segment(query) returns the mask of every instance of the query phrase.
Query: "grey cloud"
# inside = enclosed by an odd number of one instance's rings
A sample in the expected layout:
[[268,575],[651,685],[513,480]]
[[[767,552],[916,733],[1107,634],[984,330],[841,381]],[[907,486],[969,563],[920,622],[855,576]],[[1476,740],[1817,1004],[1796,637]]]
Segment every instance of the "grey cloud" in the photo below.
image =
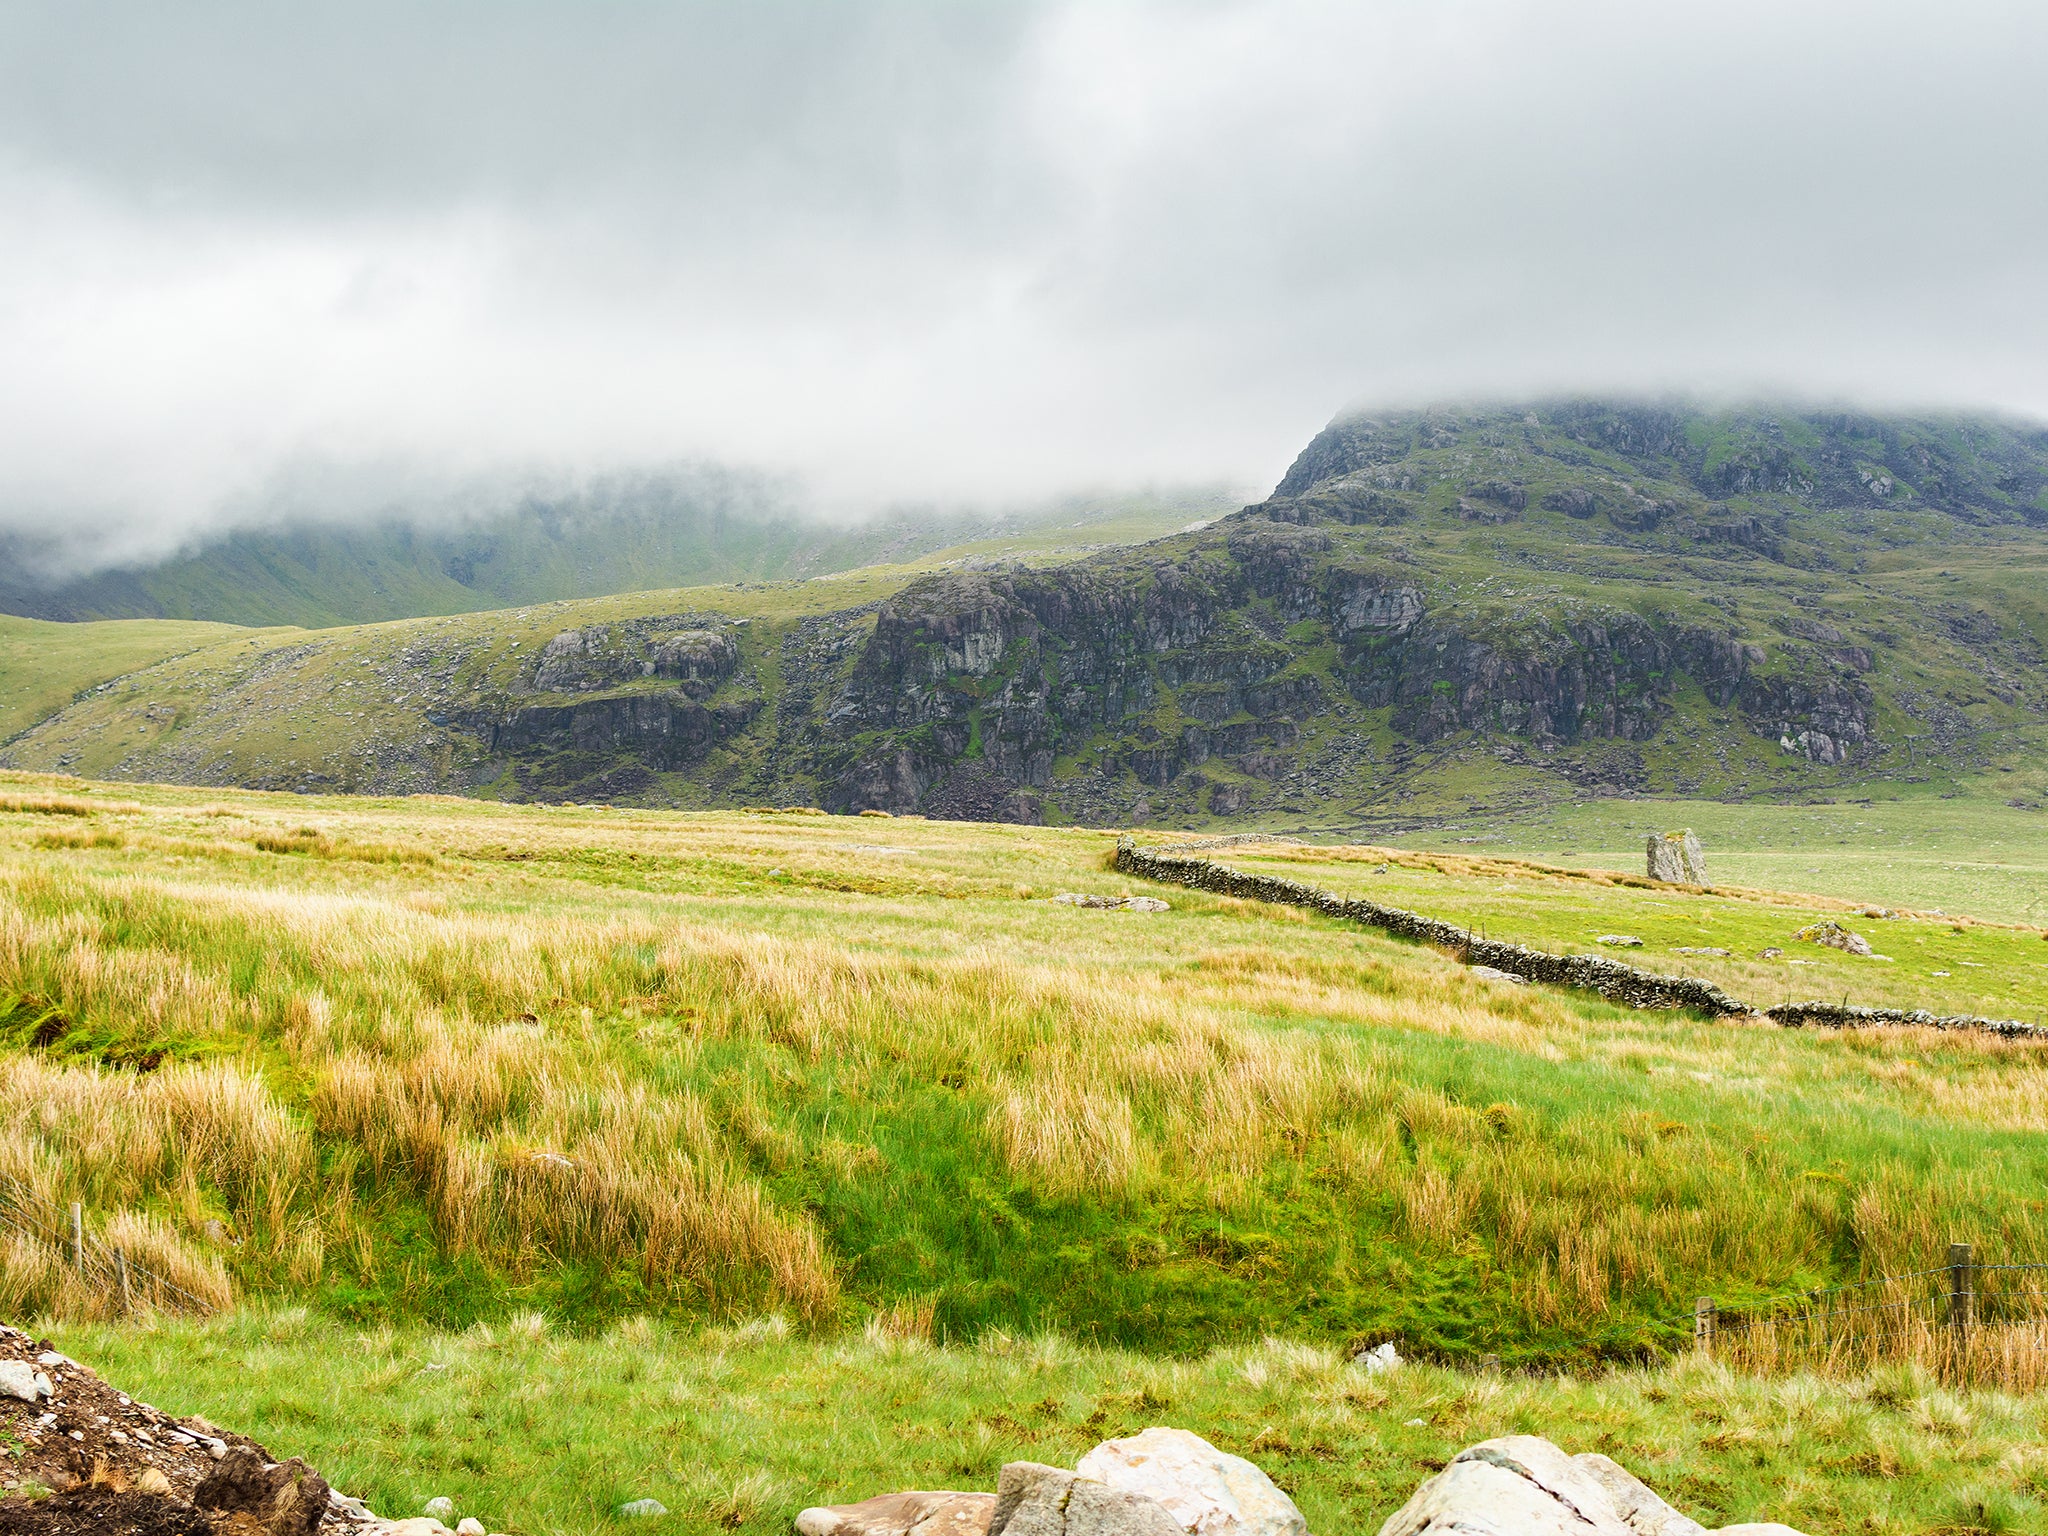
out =
[[2004,3],[1418,0],[938,5],[848,4],[307,6],[12,5],[0,14],[0,524],[61,525],[112,550],[165,543],[198,526],[279,514],[270,489],[293,462],[414,464],[449,485],[705,457],[803,477],[823,503],[856,509],[900,498],[1026,499],[1077,484],[1274,479],[1305,436],[1341,404],[1561,388],[1789,392],[2048,412],[2048,327],[2037,301],[2048,222],[2048,8]]

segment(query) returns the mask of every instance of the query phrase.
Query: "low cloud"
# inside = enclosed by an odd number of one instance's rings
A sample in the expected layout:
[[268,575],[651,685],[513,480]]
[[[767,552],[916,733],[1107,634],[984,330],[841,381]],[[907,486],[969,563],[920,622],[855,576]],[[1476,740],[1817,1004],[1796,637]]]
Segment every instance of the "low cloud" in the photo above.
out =
[[379,490],[330,498],[323,516],[379,515],[428,491],[697,459],[788,477],[814,505],[850,513],[902,500],[1018,503],[1079,485],[1274,480],[1307,435],[1342,404],[1578,389],[1790,392],[2048,414],[2048,323],[2037,300],[2048,182],[2048,10],[2014,3],[1678,3],[1193,0],[1185,4],[186,7],[20,6],[0,25],[0,522],[108,553],[167,547],[201,529],[291,515],[288,488],[312,463]]

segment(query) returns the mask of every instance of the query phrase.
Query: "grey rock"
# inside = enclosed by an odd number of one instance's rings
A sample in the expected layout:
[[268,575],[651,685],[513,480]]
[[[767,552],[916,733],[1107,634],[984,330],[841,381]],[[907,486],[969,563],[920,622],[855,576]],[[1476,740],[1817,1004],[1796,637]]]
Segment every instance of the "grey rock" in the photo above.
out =
[[1003,1466],[987,1536],[1187,1536],[1179,1521],[1156,1499],[1115,1489],[1067,1470],[1035,1463],[1017,1462]]
[[668,1511],[665,1505],[652,1498],[642,1498],[622,1503],[616,1511],[620,1516],[630,1518],[645,1518],[666,1515]]
[[1646,873],[1649,878],[1666,882],[1692,884],[1711,888],[1701,844],[1692,830],[1688,828],[1661,834],[1650,833],[1646,840]]
[[1514,974],[1494,967],[1480,964],[1475,964],[1469,967],[1471,974],[1485,980],[1518,985],[1527,985],[1526,978]]
[[1874,951],[1866,940],[1834,920],[1825,920],[1801,929],[1794,935],[1796,939],[1838,949],[1858,957],[1873,957]]

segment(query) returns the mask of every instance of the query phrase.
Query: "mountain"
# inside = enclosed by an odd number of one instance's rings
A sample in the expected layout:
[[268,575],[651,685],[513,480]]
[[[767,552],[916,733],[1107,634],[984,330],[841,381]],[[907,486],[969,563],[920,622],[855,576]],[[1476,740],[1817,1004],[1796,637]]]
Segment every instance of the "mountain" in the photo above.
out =
[[800,513],[749,477],[710,470],[598,480],[571,494],[523,496],[475,517],[438,523],[392,515],[366,526],[311,523],[233,533],[157,564],[64,578],[47,576],[27,540],[0,541],[0,613],[69,622],[133,618],[197,619],[248,625],[321,627],[484,610],[531,602],[721,582],[789,579],[911,559],[969,541],[1147,518],[1154,533],[1229,510],[1219,491],[1182,489],[1140,496],[1065,499],[1007,511],[901,510],[855,523],[836,523]]
[[617,598],[207,647],[103,686],[9,746],[12,764],[171,780],[711,805],[768,801],[988,819],[1353,827],[1608,794],[1672,793],[1733,799],[1825,796],[2025,770],[2048,717],[2048,431],[1998,420],[1573,400],[1341,417],[1311,441],[1269,498],[1195,531],[1058,563],[954,561],[929,571]]

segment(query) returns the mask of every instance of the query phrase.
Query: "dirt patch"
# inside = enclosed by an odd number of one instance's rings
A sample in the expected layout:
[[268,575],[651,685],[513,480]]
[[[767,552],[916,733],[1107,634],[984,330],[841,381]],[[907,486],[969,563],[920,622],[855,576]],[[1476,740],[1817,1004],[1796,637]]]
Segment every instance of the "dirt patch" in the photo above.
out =
[[180,1420],[125,1394],[34,1336],[0,1324],[0,1536],[70,1536],[71,1532],[134,1533],[138,1536],[305,1536],[311,1532],[374,1532],[379,1524],[358,1502],[330,1492],[326,1483],[296,1458],[281,1464],[260,1444],[194,1416]]

